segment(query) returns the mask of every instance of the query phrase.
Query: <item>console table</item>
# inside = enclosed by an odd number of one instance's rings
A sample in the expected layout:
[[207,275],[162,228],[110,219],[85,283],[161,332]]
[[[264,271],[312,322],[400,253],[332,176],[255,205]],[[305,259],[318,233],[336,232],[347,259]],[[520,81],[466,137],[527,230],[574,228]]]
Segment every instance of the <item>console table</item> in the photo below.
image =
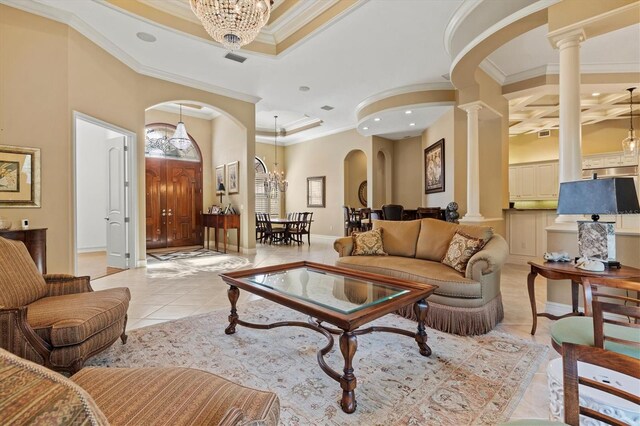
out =
[[13,240],[22,241],[27,248],[39,271],[43,274],[47,274],[46,261],[46,232],[47,228],[34,228],[32,229],[18,229],[0,230],[0,237]]
[[240,246],[240,214],[214,214],[204,213],[202,222],[206,232],[206,245],[209,250],[209,238],[210,228],[214,228],[215,236],[215,250],[219,252],[219,230],[222,229],[224,234],[223,240],[224,244],[224,253],[227,253],[227,229],[236,229],[238,252],[240,252],[239,248]]
[[[531,334],[535,335],[537,324],[537,317],[545,317],[554,320],[560,319],[569,316],[576,316],[583,315],[578,309],[578,304],[579,286],[583,277],[615,278],[618,279],[635,279],[640,278],[640,269],[627,266],[623,266],[619,269],[606,269],[602,272],[589,271],[576,268],[574,262],[561,262],[531,261],[527,263],[532,267],[527,280],[528,291],[533,319]],[[553,315],[545,312],[541,313],[537,312],[535,297],[535,279],[538,274],[548,279],[557,280],[563,280],[567,279],[571,280],[572,302],[572,312],[559,316]]]

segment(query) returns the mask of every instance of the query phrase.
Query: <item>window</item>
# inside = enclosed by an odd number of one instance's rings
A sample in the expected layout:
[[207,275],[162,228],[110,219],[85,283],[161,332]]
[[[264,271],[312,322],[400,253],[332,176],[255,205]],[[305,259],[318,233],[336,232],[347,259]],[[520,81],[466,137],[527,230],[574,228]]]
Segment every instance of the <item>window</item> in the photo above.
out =
[[146,132],[145,139],[145,157],[152,158],[164,158],[196,162],[200,162],[200,155],[195,141],[190,137],[192,144],[187,149],[183,150],[176,148],[169,140],[175,132],[175,126],[163,123],[149,124],[145,128]]
[[281,194],[279,191],[275,198],[270,198],[265,190],[264,184],[268,176],[268,171],[263,161],[257,157],[255,159],[255,209],[256,213],[267,213],[276,216],[280,216]]

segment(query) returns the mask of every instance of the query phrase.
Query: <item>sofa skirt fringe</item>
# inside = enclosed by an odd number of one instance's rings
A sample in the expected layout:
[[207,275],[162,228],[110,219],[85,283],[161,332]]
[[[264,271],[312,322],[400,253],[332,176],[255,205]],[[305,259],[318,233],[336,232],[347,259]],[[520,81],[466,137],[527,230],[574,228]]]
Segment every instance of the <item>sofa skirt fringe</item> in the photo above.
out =
[[[427,326],[434,329],[445,332],[464,336],[485,334],[494,328],[504,317],[504,311],[500,293],[495,298],[483,306],[474,308],[454,307],[427,301],[429,305],[426,321]],[[417,317],[413,309],[413,305],[409,305],[395,312],[404,317],[417,321]]]

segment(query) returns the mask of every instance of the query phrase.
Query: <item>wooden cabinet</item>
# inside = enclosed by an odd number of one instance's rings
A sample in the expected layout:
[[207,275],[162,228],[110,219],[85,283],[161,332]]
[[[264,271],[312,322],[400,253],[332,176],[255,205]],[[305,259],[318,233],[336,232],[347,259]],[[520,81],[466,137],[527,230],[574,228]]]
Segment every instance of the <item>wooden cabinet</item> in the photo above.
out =
[[555,222],[556,215],[555,210],[509,210],[507,213],[507,239],[509,246],[509,263],[524,264],[528,261],[541,258],[545,251],[547,251],[547,241],[546,228]]
[[613,153],[596,154],[583,157],[582,166],[583,170],[602,168],[607,168],[629,166],[633,166],[638,165],[638,155],[626,155],[622,152],[611,152]]
[[40,272],[44,274],[47,274],[46,259],[46,232],[47,228],[35,228],[33,229],[20,229],[0,230],[0,237],[13,240],[22,241],[25,245]]
[[555,200],[558,196],[558,162],[547,162],[513,165],[509,166],[509,181],[510,201],[533,200]]

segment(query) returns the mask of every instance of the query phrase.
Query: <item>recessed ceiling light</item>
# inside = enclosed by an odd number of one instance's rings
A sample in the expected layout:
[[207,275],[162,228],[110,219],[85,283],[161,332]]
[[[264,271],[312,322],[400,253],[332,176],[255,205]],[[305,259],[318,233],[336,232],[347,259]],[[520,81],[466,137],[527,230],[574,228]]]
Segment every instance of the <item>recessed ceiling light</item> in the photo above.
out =
[[370,128],[368,127],[363,127],[363,130],[367,130]]
[[334,107],[327,105],[325,105],[321,107],[321,109],[326,111],[330,111],[334,109]]
[[411,122],[413,123],[408,124],[411,126],[415,126],[415,123]]
[[310,90],[310,87],[306,86],[300,86],[299,89],[299,91],[304,92],[306,92]]
[[139,32],[135,35],[141,40],[147,42],[154,42],[157,40],[155,36],[151,34],[144,32]]
[[596,92],[592,93],[592,97],[593,95],[595,97],[600,95],[600,93],[599,92]]
[[375,120],[373,121],[377,122],[381,121],[381,118],[377,117],[373,119]]
[[412,110],[407,110],[406,109],[405,114],[409,115],[407,114],[412,114]]

